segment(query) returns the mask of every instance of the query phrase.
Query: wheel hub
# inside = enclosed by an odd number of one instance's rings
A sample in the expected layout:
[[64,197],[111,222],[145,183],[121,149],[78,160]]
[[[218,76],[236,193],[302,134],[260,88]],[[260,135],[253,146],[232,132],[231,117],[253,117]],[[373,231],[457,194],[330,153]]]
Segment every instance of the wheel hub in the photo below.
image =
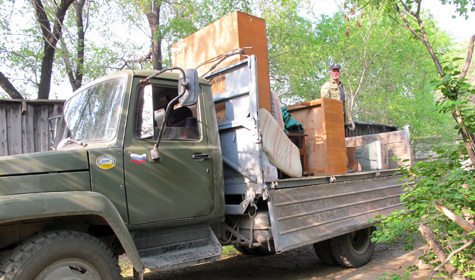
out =
[[69,280],[100,280],[101,278],[97,270],[89,263],[83,260],[77,259],[63,259],[52,264],[43,269],[39,275],[34,280],[52,280],[56,279]]

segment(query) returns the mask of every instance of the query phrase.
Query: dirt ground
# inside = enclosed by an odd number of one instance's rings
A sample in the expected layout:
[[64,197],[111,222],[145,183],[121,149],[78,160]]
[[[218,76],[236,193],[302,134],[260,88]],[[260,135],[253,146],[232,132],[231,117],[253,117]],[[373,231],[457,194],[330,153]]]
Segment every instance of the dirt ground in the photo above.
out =
[[[360,280],[382,278],[384,273],[392,273],[393,271],[402,275],[406,267],[419,264],[420,250],[425,249],[420,244],[416,250],[409,252],[405,251],[397,244],[377,244],[373,258],[368,264],[362,267],[353,269],[347,269],[336,266],[329,266],[322,263],[315,254],[312,245],[278,255],[259,257],[243,255],[236,252],[224,259],[210,263],[163,272],[149,272],[145,274],[145,280],[151,280],[177,279],[184,280],[207,280],[240,279],[259,280],[268,279],[291,280]],[[427,278],[429,270],[420,270],[410,275],[410,280],[417,280]]]

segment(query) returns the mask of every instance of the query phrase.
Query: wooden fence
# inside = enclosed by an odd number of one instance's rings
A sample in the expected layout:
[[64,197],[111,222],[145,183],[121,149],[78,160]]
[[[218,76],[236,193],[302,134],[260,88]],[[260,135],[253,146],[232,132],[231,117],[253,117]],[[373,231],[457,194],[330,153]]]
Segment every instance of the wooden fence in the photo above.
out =
[[48,119],[56,116],[61,115],[63,106],[64,100],[16,100],[2,99],[0,102],[0,156],[37,152],[49,150],[52,144]]

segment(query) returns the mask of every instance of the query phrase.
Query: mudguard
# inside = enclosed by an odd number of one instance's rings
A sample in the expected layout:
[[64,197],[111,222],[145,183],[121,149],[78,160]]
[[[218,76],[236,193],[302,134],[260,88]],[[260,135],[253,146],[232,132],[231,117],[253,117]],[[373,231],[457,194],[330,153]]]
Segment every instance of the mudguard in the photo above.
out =
[[109,199],[103,195],[99,193],[88,191],[72,191],[68,192],[55,192],[41,193],[23,194],[0,196],[0,224],[22,220],[53,217],[84,215],[94,215],[102,217],[110,226],[118,238],[136,271],[143,275],[144,265],[141,260],[139,254],[127,228],[115,207]]

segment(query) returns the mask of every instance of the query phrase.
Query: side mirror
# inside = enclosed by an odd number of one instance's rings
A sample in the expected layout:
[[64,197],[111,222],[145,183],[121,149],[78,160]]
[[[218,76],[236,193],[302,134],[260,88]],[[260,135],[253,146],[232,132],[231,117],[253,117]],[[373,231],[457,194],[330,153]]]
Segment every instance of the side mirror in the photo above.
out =
[[180,73],[178,91],[180,94],[185,88],[186,90],[184,94],[179,101],[181,105],[185,107],[195,105],[198,99],[199,85],[198,75],[196,69],[186,69],[185,71],[186,79],[186,83],[182,73],[181,75]]

